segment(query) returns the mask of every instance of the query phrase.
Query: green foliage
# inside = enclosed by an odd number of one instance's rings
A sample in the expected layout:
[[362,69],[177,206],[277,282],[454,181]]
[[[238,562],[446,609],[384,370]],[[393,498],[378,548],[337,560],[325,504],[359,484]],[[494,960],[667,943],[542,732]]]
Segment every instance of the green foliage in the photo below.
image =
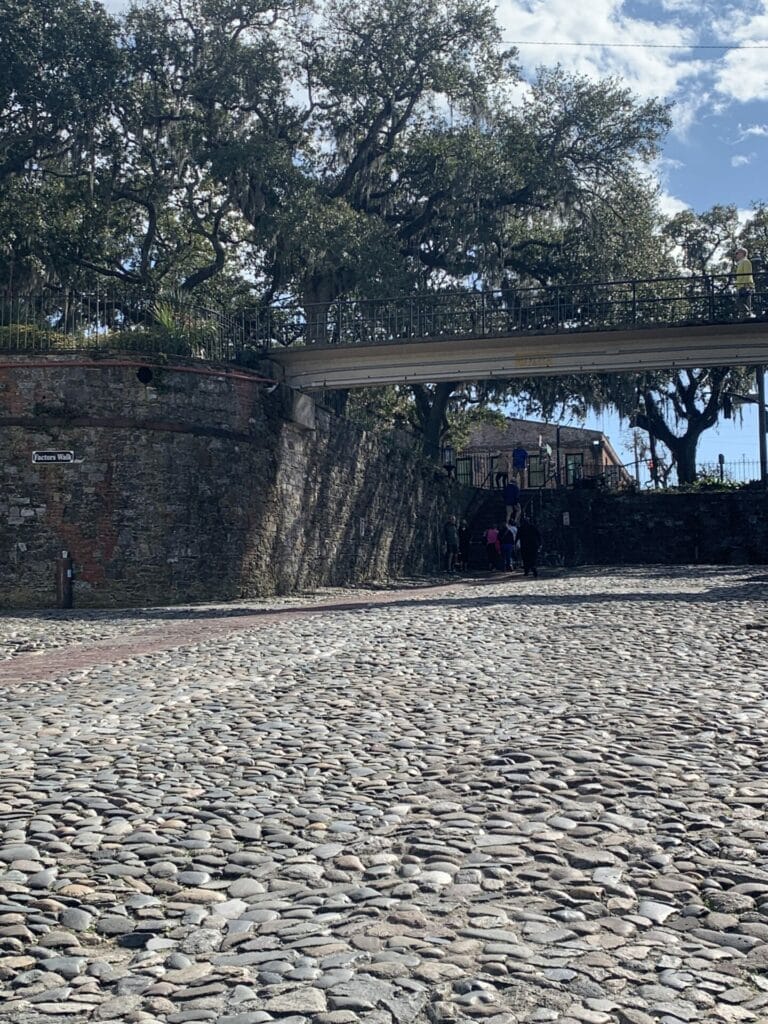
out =
[[81,334],[68,334],[49,328],[27,323],[13,323],[0,326],[0,350],[5,351],[33,352],[38,351],[71,351],[88,346],[88,340]]
[[179,300],[157,299],[151,310],[155,323],[154,329],[122,333],[129,336],[139,334],[149,338],[156,338],[160,350],[169,353],[204,355],[207,348],[218,338],[218,326],[214,320],[205,318],[193,305]]
[[694,493],[704,491],[728,491],[739,490],[748,485],[745,485],[725,478],[722,482],[717,474],[708,472],[706,473],[699,473],[695,481],[678,487],[677,490],[684,492],[690,492]]
[[733,251],[736,246],[739,229],[738,212],[734,205],[725,206],[717,205],[698,215],[692,210],[685,210],[673,216],[664,227],[663,234],[676,248],[678,259],[683,269],[691,273],[700,275],[710,273],[719,274],[728,272],[731,268]]
[[94,126],[108,109],[117,79],[120,58],[116,42],[115,24],[106,14],[101,4],[87,0],[0,0],[0,46],[3,56],[0,69],[0,182],[12,175],[34,174],[45,160],[67,153],[73,158],[76,149],[85,144]]
[[91,355],[113,353],[133,353],[188,357],[200,355],[202,342],[197,336],[179,331],[170,332],[159,326],[155,329],[143,327],[99,333],[83,331],[67,333],[50,328],[32,324],[11,324],[0,326],[0,351],[27,353],[71,353],[82,352]]
[[[327,340],[332,303],[471,284],[512,294],[528,285],[548,285],[726,268],[736,239],[768,252],[768,211],[759,205],[740,233],[733,207],[679,215],[664,225],[655,187],[645,170],[671,123],[667,104],[637,98],[616,78],[598,82],[557,68],[541,69],[519,100],[510,98],[519,75],[514,52],[504,47],[491,0],[326,0],[146,0],[115,21],[93,0],[0,0],[0,285],[18,293],[63,284],[82,292],[106,282],[129,286],[156,303],[153,326],[78,339],[77,344],[202,354],[216,337],[216,324],[193,314],[177,296],[231,310],[254,306],[262,311],[289,297],[303,305],[312,337]],[[351,396],[350,411],[372,424],[404,422],[421,432],[433,454],[443,438],[459,444],[472,421],[518,396],[532,410],[616,408],[685,454],[739,384],[737,376],[709,371],[693,380],[672,373],[608,380],[594,378],[445,384]]]

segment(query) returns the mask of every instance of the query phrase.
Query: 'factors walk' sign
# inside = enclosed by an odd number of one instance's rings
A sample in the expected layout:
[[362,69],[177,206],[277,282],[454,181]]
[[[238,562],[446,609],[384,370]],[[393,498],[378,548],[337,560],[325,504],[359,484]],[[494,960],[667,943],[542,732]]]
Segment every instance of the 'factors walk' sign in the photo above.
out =
[[70,464],[75,462],[73,451],[32,451],[32,460],[33,464]]

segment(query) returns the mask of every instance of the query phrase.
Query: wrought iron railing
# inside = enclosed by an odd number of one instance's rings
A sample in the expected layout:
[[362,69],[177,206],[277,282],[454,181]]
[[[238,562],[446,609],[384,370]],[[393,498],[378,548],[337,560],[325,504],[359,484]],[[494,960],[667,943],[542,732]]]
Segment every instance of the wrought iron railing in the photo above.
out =
[[[673,475],[668,485],[653,481],[649,461],[641,459],[638,463],[596,465],[585,451],[584,462],[568,464],[565,455],[561,459],[560,474],[557,473],[555,456],[533,454],[523,471],[507,475],[527,491],[550,490],[558,487],[577,488],[592,488],[619,491],[636,486],[636,482],[645,489],[675,485],[676,477]],[[501,491],[502,482],[497,481],[498,456],[490,451],[474,451],[470,453],[459,453],[453,463],[452,475],[462,484],[482,490]],[[740,460],[703,462],[697,466],[697,481],[706,483],[743,484],[761,480],[760,461],[744,457]]]
[[[592,487],[611,490],[621,490],[633,484],[632,467],[616,464],[597,463],[586,445],[584,450],[575,456],[573,452],[562,453],[559,474],[556,456],[536,451],[530,452],[525,467],[517,471],[506,471],[506,479],[515,481],[523,490],[553,489],[560,486],[571,487]],[[497,452],[475,450],[471,452],[459,453],[452,465],[451,475],[464,485],[484,489],[501,491],[504,481]]]
[[233,315],[182,299],[178,296],[153,300],[129,291],[111,290],[78,291],[70,289],[49,289],[39,294],[0,294],[0,351],[26,353],[92,353],[127,352],[151,355],[175,356],[216,361],[238,360],[246,347],[247,319],[244,315]]
[[[304,308],[289,304],[269,311],[258,323],[259,342],[267,347],[315,344],[362,345],[439,338],[508,336],[523,333],[563,333],[727,322],[748,317],[744,310],[740,310],[732,275],[703,275],[513,288],[490,291],[443,291],[383,300],[346,300]],[[768,295],[761,289],[750,299],[755,316],[766,317]]]
[[[51,289],[37,295],[0,294],[0,351],[28,352],[123,351],[182,356],[194,359],[240,362],[271,348],[299,345],[367,345],[435,338],[488,337],[536,333],[544,334],[717,323],[746,318],[736,295],[732,275],[705,275],[513,288],[490,291],[461,290],[430,292],[384,300],[342,300],[326,304],[302,306],[293,301],[235,314],[197,304],[177,296],[156,301],[127,291]],[[767,317],[768,291],[759,277],[757,291],[752,300],[753,316]]]

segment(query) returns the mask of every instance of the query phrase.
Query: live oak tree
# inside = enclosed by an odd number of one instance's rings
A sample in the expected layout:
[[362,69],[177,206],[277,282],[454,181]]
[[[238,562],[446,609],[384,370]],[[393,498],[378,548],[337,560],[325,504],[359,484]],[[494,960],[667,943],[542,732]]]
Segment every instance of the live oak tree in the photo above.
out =
[[[107,281],[153,297],[178,291],[234,309],[299,303],[315,340],[327,339],[335,303],[455,289],[505,289],[669,273],[676,254],[691,271],[708,266],[735,236],[734,210],[726,207],[661,223],[647,167],[671,121],[668,107],[655,100],[641,101],[617,80],[594,81],[556,69],[542,69],[530,83],[522,83],[513,51],[505,48],[490,0],[324,0],[146,0],[116,22],[93,0],[0,0],[0,39],[6,59],[0,69],[0,280],[28,290],[47,282],[85,288]],[[570,386],[572,403],[588,404],[590,387],[565,380],[553,385],[539,381],[453,382],[399,389],[380,406],[382,420],[405,414],[422,433],[426,451],[436,455],[442,438],[461,429],[461,418],[523,394],[541,408]],[[662,432],[661,411],[690,418],[690,381],[663,375],[631,384],[625,406]],[[758,208],[740,237],[761,248],[767,236],[765,211]],[[707,418],[701,395],[737,390],[727,378],[720,387],[711,374],[696,382],[698,407]],[[614,402],[603,386],[600,401]]]
[[46,160],[70,152],[74,141],[86,137],[108,101],[115,82],[118,59],[114,24],[100,4],[87,0],[0,0],[0,46],[3,56],[0,66],[0,181],[28,172]]
[[550,418],[565,410],[576,418],[583,418],[590,412],[614,410],[632,426],[645,432],[652,447],[661,443],[670,454],[680,484],[690,484],[696,480],[696,457],[698,442],[705,431],[716,425],[723,414],[733,415],[743,401],[742,395],[749,392],[751,375],[748,369],[728,367],[703,368],[616,375],[610,374],[552,378],[544,385],[531,384],[526,393],[529,408]]
[[93,135],[95,127],[109,109],[117,82],[120,58],[116,41],[116,25],[99,3],[83,0],[0,0],[0,228],[0,278],[6,287],[20,287],[44,280],[58,255],[49,227],[50,197],[46,195],[49,171],[55,169],[60,178],[50,182],[53,193],[62,201],[60,182],[64,176],[80,174],[89,180],[93,173]]

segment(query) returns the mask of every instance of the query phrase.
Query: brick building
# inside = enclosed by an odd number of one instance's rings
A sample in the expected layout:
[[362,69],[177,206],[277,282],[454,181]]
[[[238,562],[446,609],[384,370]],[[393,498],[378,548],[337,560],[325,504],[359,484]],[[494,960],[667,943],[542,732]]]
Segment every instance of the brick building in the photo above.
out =
[[[480,424],[473,428],[469,441],[455,459],[458,481],[478,487],[493,486],[497,472],[506,470],[524,489],[556,488],[559,483],[566,486],[591,486],[586,482],[597,481],[613,489],[621,489],[632,482],[632,477],[606,435],[599,431],[508,417],[504,426]],[[453,454],[449,452],[447,461],[454,461]]]

